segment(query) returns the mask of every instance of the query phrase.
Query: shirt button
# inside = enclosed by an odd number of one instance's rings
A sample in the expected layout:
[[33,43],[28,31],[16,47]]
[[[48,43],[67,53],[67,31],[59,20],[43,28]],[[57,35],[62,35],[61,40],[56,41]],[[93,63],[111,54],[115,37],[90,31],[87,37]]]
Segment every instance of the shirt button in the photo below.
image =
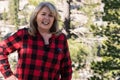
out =
[[12,72],[9,71],[5,72],[6,77],[7,76],[10,76],[12,74],[10,73]]
[[6,65],[4,67],[5,70],[9,69],[9,67],[10,66]]

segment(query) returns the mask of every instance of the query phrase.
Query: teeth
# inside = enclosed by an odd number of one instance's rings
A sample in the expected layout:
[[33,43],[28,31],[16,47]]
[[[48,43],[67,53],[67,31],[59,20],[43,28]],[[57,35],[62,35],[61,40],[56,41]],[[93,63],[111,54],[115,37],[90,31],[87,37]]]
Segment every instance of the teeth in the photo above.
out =
[[43,25],[44,24],[46,25],[50,23],[46,21],[43,21]]

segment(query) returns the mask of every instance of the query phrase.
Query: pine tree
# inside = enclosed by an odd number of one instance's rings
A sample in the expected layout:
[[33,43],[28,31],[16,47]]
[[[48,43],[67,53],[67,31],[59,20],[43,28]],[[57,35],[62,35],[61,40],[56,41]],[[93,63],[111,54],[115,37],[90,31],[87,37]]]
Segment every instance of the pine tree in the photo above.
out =
[[94,70],[94,74],[97,74],[92,77],[91,76],[91,80],[109,80],[114,79],[114,80],[118,77],[120,77],[120,1],[118,0],[103,0],[104,5],[105,3],[104,9],[104,13],[103,20],[106,21],[107,21],[108,25],[106,26],[97,27],[93,30],[95,30],[95,35],[103,37],[107,38],[106,39],[104,42],[104,44],[102,45],[101,54],[102,59],[103,57],[102,61],[98,62],[92,62],[92,66],[90,67]]
[[15,25],[16,29],[18,29],[19,23],[18,17],[19,7],[19,0],[9,0],[9,11],[10,23],[14,25]]
[[4,22],[4,27],[6,25],[7,15],[6,9],[4,9],[4,11],[2,15]]

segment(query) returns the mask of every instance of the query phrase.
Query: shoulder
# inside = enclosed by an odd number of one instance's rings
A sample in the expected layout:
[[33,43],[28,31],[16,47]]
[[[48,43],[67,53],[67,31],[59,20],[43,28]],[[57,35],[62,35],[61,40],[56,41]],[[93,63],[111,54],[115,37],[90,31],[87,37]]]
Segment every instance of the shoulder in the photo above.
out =
[[13,33],[21,34],[25,34],[24,33],[28,32],[28,28],[22,28],[17,30]]
[[21,37],[25,34],[27,33],[27,28],[22,28],[20,29],[19,29],[10,34],[10,36],[16,36],[17,38],[17,36]]
[[65,40],[67,39],[66,35],[62,32],[61,32],[55,36],[57,36],[57,39],[64,40]]
[[18,31],[24,31],[22,32],[26,31],[24,32],[28,31],[28,28],[24,27],[25,28],[18,29]]

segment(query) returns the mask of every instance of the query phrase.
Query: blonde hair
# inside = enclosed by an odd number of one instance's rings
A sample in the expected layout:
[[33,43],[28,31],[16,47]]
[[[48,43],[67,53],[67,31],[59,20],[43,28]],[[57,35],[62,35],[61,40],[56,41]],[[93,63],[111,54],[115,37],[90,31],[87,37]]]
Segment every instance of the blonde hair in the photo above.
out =
[[52,27],[50,29],[51,34],[52,33],[56,33],[58,30],[58,13],[56,8],[52,3],[48,2],[41,2],[35,9],[32,14],[30,18],[30,23],[28,31],[30,35],[35,36],[36,31],[37,33],[37,28],[38,26],[36,20],[37,16],[39,11],[45,7],[48,7],[51,12],[54,16],[54,21]]

